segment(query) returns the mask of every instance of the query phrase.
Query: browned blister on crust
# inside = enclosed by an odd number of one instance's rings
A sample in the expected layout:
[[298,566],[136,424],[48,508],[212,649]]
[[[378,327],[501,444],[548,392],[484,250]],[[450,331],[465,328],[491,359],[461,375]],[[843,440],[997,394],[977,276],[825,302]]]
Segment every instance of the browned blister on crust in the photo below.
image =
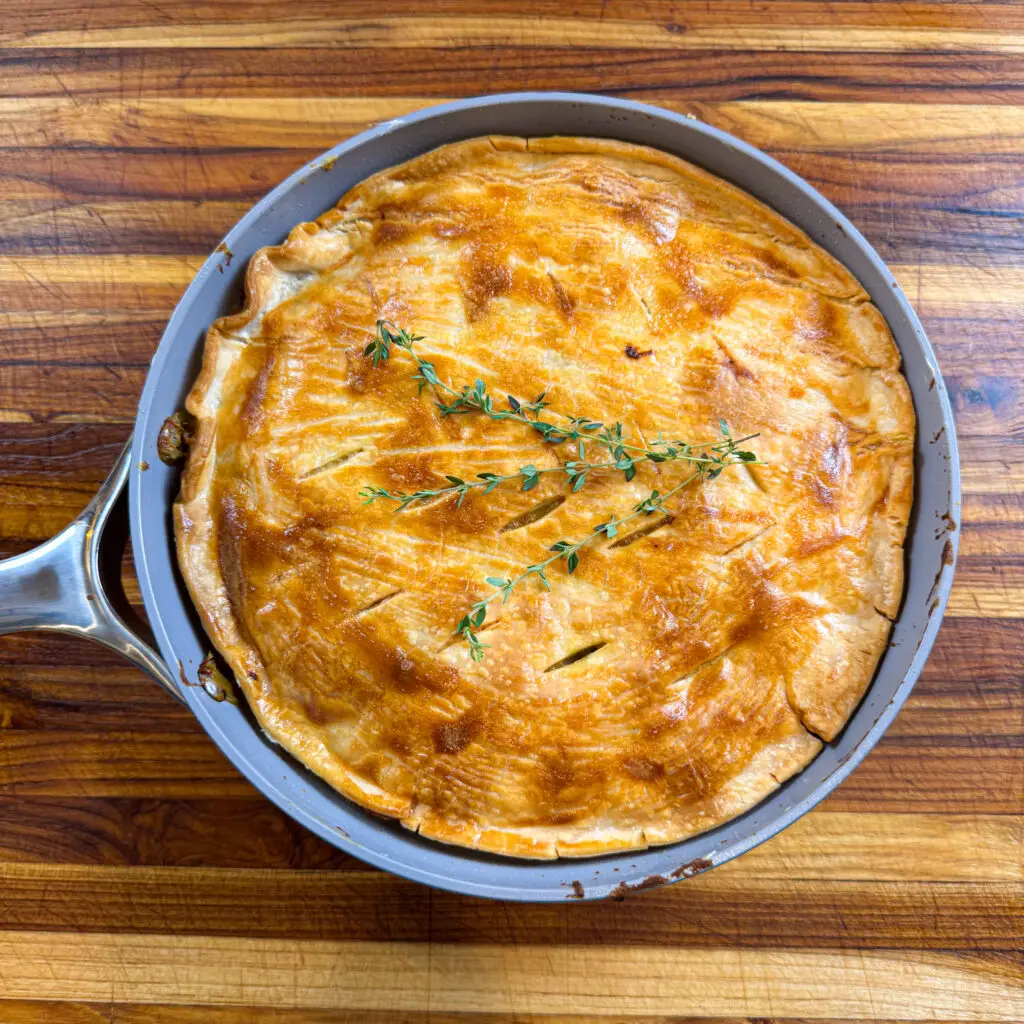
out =
[[[676,841],[724,822],[759,802],[840,731],[868,686],[902,596],[902,548],[912,496],[913,408],[891,333],[852,275],[793,226],[748,195],[678,159],[646,148],[603,140],[490,138],[452,144],[363,181],[314,224],[299,225],[282,245],[261,251],[248,267],[246,308],[210,327],[201,374],[186,404],[199,423],[174,512],[180,565],[204,624],[267,733],[346,796],[436,840],[521,857],[582,856]],[[684,465],[642,466],[631,483],[615,472],[594,473],[577,495],[549,474],[528,494],[506,487],[395,514],[386,503],[360,504],[364,484],[406,491],[444,486],[444,474],[511,473],[527,462],[544,468],[570,457],[523,426],[471,415],[443,418],[411,380],[414,367],[403,351],[375,368],[362,353],[380,316],[425,336],[417,349],[454,385],[484,379],[493,393],[531,399],[541,390],[559,412],[625,423],[635,438],[714,439],[723,416],[765,463],[686,488],[673,512],[626,542],[592,544],[571,581],[552,570],[552,591],[525,584],[489,616],[485,661],[474,663],[452,629],[474,601],[490,593],[485,576],[510,576],[543,556],[555,541],[585,536],[596,523],[683,479]]]

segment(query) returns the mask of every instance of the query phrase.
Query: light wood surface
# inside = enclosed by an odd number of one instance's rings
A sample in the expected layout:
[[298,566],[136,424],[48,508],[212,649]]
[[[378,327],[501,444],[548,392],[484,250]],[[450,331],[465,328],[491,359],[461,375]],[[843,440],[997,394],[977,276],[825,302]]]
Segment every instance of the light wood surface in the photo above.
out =
[[1024,171],[1024,3],[546,1],[542,2],[270,2],[4,0],[0,15],[0,555],[25,550],[63,527],[92,495],[129,432],[148,362],[169,314],[204,256],[255,200],[320,151],[369,125],[447,98],[524,88],[599,90],[663,105],[729,130],[785,161],[845,210],[890,264],[934,341],[956,410],[964,468],[963,551],[945,625],[914,696],[868,760],[818,809],[768,844],[709,874],[610,904],[505,905],[434,892],[370,869],[315,839],[261,798],[227,763],[190,717],[129,665],[88,644],[37,634],[0,639],[0,1022],[60,1024],[328,1024],[519,1024],[973,1021],[1024,1022]]

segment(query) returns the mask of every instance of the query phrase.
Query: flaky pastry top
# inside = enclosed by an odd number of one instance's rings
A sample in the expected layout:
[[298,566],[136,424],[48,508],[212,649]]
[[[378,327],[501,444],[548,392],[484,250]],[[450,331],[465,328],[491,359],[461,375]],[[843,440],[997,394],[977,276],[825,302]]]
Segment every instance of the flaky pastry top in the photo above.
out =
[[[203,622],[267,733],[347,797],[432,838],[516,857],[580,856],[671,842],[722,823],[752,806],[798,770],[841,730],[871,680],[902,596],[903,542],[912,498],[913,406],[889,329],[854,277],[798,229],[743,192],[671,155],[599,138],[494,138],[454,143],[366,179],[315,223],[298,225],[282,245],[260,251],[247,268],[245,309],[209,328],[201,375],[187,401],[200,426],[174,510],[180,566]],[[364,484],[408,491],[443,486],[445,474],[510,473],[527,462],[543,468],[574,457],[522,426],[471,415],[443,417],[412,380],[414,366],[402,351],[375,368],[362,352],[382,316],[425,337],[417,347],[454,386],[483,379],[494,394],[530,399],[544,390],[553,410],[626,425],[633,438],[717,439],[720,416],[750,443],[764,465],[734,468],[682,491],[671,512],[585,549],[574,577],[552,568],[552,590],[524,584],[488,619],[486,659],[476,664],[452,630],[473,603],[491,591],[484,578],[508,576],[686,474],[683,464],[642,465],[631,483],[614,471],[595,472],[578,494],[551,473],[528,493],[508,486],[395,514],[386,503],[360,504]]]

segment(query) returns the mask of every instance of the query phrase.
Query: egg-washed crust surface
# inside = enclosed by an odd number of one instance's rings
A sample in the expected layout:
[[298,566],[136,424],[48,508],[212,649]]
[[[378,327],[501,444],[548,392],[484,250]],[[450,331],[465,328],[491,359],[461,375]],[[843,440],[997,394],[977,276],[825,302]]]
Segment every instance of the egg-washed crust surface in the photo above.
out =
[[[199,425],[174,513],[180,566],[202,620],[268,734],[344,795],[435,840],[523,857],[582,856],[668,843],[721,824],[759,802],[838,734],[868,687],[903,593],[903,543],[912,497],[913,407],[890,331],[856,279],[800,231],[750,196],[677,158],[645,147],[599,139],[491,137],[448,145],[366,179],[315,223],[298,225],[282,245],[257,252],[247,270],[245,308],[210,327],[201,373],[186,403]],[[362,353],[380,316],[425,336],[416,348],[455,386],[482,378],[494,394],[530,399],[542,390],[558,412],[627,424],[633,437],[716,440],[721,416],[737,435],[757,432],[758,464],[685,489],[671,516],[642,521],[640,531],[586,548],[571,580],[554,568],[550,593],[531,581],[489,615],[486,659],[475,664],[452,629],[472,603],[492,591],[483,578],[516,574],[560,540],[585,536],[596,523],[683,479],[684,464],[642,465],[630,484],[616,471],[595,472],[577,495],[552,473],[527,494],[508,486],[395,514],[386,502],[364,507],[357,492],[366,483],[403,491],[444,485],[444,476],[551,466],[574,456],[521,426],[472,415],[440,417],[429,392],[418,396],[406,352],[376,367]],[[594,652],[562,668],[550,667],[589,647]]]

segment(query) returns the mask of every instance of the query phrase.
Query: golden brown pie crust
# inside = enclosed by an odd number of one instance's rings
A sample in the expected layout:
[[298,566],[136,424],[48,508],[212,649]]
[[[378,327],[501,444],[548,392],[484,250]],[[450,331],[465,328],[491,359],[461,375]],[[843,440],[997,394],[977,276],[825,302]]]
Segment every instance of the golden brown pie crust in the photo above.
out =
[[[364,180],[327,213],[251,259],[245,309],[210,327],[201,373],[186,403],[200,425],[174,511],[180,564],[202,621],[269,735],[351,800],[442,841],[521,857],[583,856],[674,841],[720,824],[751,807],[804,765],[840,731],[868,686],[902,596],[903,543],[912,496],[913,406],[889,329],[852,274],[785,220],[737,189],[673,156],[633,145],[594,138],[496,138],[452,144]],[[491,616],[486,660],[476,665],[451,630],[473,602],[491,592],[483,578],[519,572],[559,540],[580,538],[604,518],[681,479],[681,465],[643,466],[630,484],[617,472],[596,473],[577,495],[550,474],[529,494],[508,487],[395,515],[384,502],[364,508],[357,493],[365,483],[405,490],[442,486],[444,473],[508,472],[571,457],[523,427],[472,415],[443,418],[410,379],[415,367],[402,351],[375,369],[361,353],[381,315],[426,336],[417,348],[456,386],[482,377],[495,393],[531,398],[543,390],[559,412],[625,423],[636,437],[716,438],[720,415],[738,432],[761,432],[752,446],[767,465],[735,469],[683,492],[675,515],[645,535],[592,545],[571,581],[554,569],[550,594],[531,581]],[[545,501],[553,510],[529,526],[502,530]],[[576,663],[546,672],[567,655],[602,644]]]

